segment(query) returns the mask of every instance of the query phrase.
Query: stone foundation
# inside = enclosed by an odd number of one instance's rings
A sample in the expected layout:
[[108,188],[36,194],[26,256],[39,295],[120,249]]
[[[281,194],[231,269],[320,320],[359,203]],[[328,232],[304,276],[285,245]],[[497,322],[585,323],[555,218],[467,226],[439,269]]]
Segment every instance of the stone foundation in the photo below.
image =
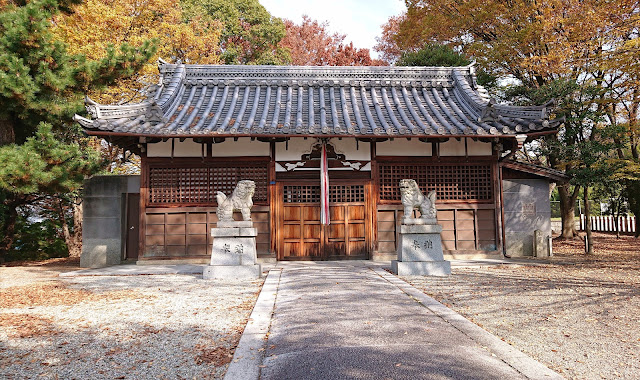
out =
[[203,271],[203,279],[225,279],[229,280],[244,279],[255,279],[261,277],[261,265],[257,263],[256,241],[257,231],[250,221],[218,222],[218,227],[211,230],[211,236],[214,237],[212,248],[212,252],[210,265],[205,267]]
[[392,261],[391,266],[394,273],[400,275],[419,275],[442,276],[451,275],[451,269],[450,262],[444,260],[441,237],[442,226],[437,224],[412,224],[408,225],[401,225],[399,241],[397,252],[398,260]]

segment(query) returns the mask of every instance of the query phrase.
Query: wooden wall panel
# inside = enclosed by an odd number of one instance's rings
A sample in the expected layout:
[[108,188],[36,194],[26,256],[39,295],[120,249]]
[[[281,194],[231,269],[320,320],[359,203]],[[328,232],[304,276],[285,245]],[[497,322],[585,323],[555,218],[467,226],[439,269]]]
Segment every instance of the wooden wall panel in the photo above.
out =
[[396,252],[395,243],[395,239],[392,241],[388,241],[382,242],[384,241],[379,241],[378,246],[378,252],[385,253],[394,253]]
[[[472,252],[496,254],[496,241],[495,232],[496,228],[495,213],[492,205],[477,205],[461,204],[454,208],[443,208],[450,205],[438,206],[438,222],[443,228],[441,236],[444,251]],[[377,224],[378,230],[378,252],[388,254],[396,253],[396,241],[403,214],[402,205],[378,205],[378,220]]]
[[159,224],[164,225],[165,221],[165,215],[163,214],[147,214],[145,218],[147,224]]
[[205,225],[207,220],[206,215],[206,213],[189,213],[187,216],[187,220],[189,224],[200,223],[205,223]]
[[[140,259],[171,258],[210,258],[213,239],[210,235],[210,230],[215,227],[217,222],[216,207],[184,207],[180,208],[147,208],[145,214],[142,219],[147,223],[144,238],[144,250]],[[256,240],[258,254],[264,256],[269,255],[271,242],[271,231],[269,211],[269,206],[255,206],[252,210],[252,217],[254,225],[258,232]],[[235,212],[234,218],[241,221],[241,215]]]

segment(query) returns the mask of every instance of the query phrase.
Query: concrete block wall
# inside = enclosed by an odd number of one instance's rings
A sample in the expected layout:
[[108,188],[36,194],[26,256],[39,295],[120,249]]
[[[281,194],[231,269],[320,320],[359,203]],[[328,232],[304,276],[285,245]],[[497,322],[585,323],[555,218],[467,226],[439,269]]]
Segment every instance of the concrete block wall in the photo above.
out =
[[542,233],[545,246],[541,249],[548,251],[548,238],[551,234],[551,212],[549,198],[549,181],[544,179],[510,179],[503,181],[503,196],[505,224],[505,243],[507,256],[533,256],[534,238],[534,231],[539,229]]
[[84,181],[83,214],[83,242],[80,266],[94,268],[120,264],[123,250],[123,241],[125,221],[125,214],[124,193],[140,193],[140,176],[118,175],[112,176],[95,176]]

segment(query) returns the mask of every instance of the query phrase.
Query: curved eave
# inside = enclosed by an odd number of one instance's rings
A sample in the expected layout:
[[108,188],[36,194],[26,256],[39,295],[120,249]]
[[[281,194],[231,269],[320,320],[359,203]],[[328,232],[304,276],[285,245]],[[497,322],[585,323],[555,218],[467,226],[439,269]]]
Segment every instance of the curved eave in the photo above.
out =
[[103,106],[87,99],[87,109],[94,119],[77,118],[79,123],[93,134],[115,134],[169,138],[173,137],[190,138],[240,136],[263,137],[292,137],[297,136],[383,138],[416,137],[504,137],[545,132],[554,128],[556,123],[547,119],[546,107],[512,107],[493,104],[478,90],[470,68],[335,67],[162,65],[162,81],[147,101],[137,104],[118,106]]
[[[120,132],[115,132],[85,129],[85,133],[90,136],[136,137],[142,137],[156,139],[179,138],[177,139],[195,138],[199,139],[216,138],[239,138],[243,137],[273,139],[282,139],[298,137],[317,138],[354,138],[372,140],[385,140],[391,138],[401,139],[404,138],[412,138],[436,140],[440,140],[450,138],[463,138],[484,139],[488,140],[497,138],[502,139],[515,139],[519,134],[492,136],[494,135],[476,135],[472,134],[466,135],[462,134],[458,135],[440,135],[436,134],[430,135],[389,136],[353,135],[343,134],[345,135],[333,134],[324,135],[286,134],[275,134],[271,135],[257,134],[219,134],[201,135],[197,136],[186,134],[165,135],[161,134],[144,134]],[[527,136],[533,137],[553,134],[557,134],[557,130],[545,130],[527,134]]]

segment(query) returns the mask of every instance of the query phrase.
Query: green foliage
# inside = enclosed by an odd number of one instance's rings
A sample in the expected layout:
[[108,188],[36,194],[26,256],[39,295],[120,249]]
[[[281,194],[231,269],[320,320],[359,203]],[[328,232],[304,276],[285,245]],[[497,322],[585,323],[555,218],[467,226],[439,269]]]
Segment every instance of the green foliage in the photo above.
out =
[[0,190],[9,193],[24,195],[40,193],[64,193],[73,191],[80,187],[84,178],[100,170],[100,162],[98,153],[94,150],[75,143],[66,143],[53,133],[50,124],[42,123],[38,128],[36,135],[27,139],[25,143],[21,145],[14,144],[0,147],[0,162],[5,163],[0,168]]
[[278,46],[279,42],[284,38],[286,31],[284,23],[279,19],[271,16],[267,10],[256,0],[182,0],[186,17],[207,16],[212,21],[216,20],[222,22],[223,28],[220,39],[222,52],[221,57],[223,62],[227,64],[286,64],[291,60],[286,49]]
[[12,248],[8,253],[6,257],[7,261],[38,260],[44,260],[52,258],[64,257],[68,257],[68,249],[63,239],[60,235],[61,226],[59,220],[47,218],[36,222],[30,222],[26,216],[20,215],[18,218],[16,227],[17,233]]
[[[427,43],[420,50],[414,51],[404,51],[395,65],[402,66],[442,66],[449,67],[471,65],[471,61],[463,55],[453,50],[450,46],[432,43]],[[479,70],[477,74],[477,83],[483,86],[492,87],[496,87],[497,78],[483,70]]]
[[448,46],[444,45],[428,43],[423,46],[420,50],[403,52],[397,64],[399,66],[445,66],[449,67],[456,66],[464,66],[468,65],[472,62]]
[[25,2],[16,1],[0,7],[0,163],[0,200],[2,204],[0,219],[0,263],[12,248],[20,211],[44,194],[64,193],[78,189],[85,177],[97,171],[99,167],[96,153],[86,148],[87,144],[78,145],[83,141],[70,127],[73,114],[82,109],[82,95],[90,88],[96,88],[111,84],[118,78],[131,75],[149,60],[156,49],[151,42],[146,42],[137,47],[123,45],[119,48],[109,46],[103,59],[89,61],[85,56],[69,54],[66,45],[55,40],[51,32],[53,17],[61,11],[69,11],[72,5],[78,4],[80,0],[34,0]]
[[33,0],[22,6],[6,5],[0,12],[0,120],[5,128],[10,128],[17,142],[22,142],[33,133],[40,122],[46,121],[56,125],[70,121],[74,113],[82,109],[82,95],[90,87],[99,87],[113,83],[115,79],[132,74],[148,60],[156,48],[148,42],[138,48],[124,45],[118,49],[110,46],[107,56],[99,61],[89,61],[80,55],[69,55],[64,44],[53,40],[51,32],[51,20],[61,7],[66,8],[70,2],[61,3],[55,0]]
[[507,88],[504,95],[518,105],[534,105],[545,104],[553,101],[555,105],[554,110],[555,118],[564,119],[564,124],[557,135],[545,138],[538,147],[538,154],[548,157],[552,166],[566,171],[572,178],[571,183],[580,186],[591,186],[603,180],[612,176],[616,169],[615,163],[609,159],[610,153],[616,146],[615,139],[622,132],[617,127],[604,125],[602,109],[594,105],[602,90],[590,82],[579,83],[575,80],[569,79],[557,79],[546,83],[539,87],[534,87],[522,85]]

